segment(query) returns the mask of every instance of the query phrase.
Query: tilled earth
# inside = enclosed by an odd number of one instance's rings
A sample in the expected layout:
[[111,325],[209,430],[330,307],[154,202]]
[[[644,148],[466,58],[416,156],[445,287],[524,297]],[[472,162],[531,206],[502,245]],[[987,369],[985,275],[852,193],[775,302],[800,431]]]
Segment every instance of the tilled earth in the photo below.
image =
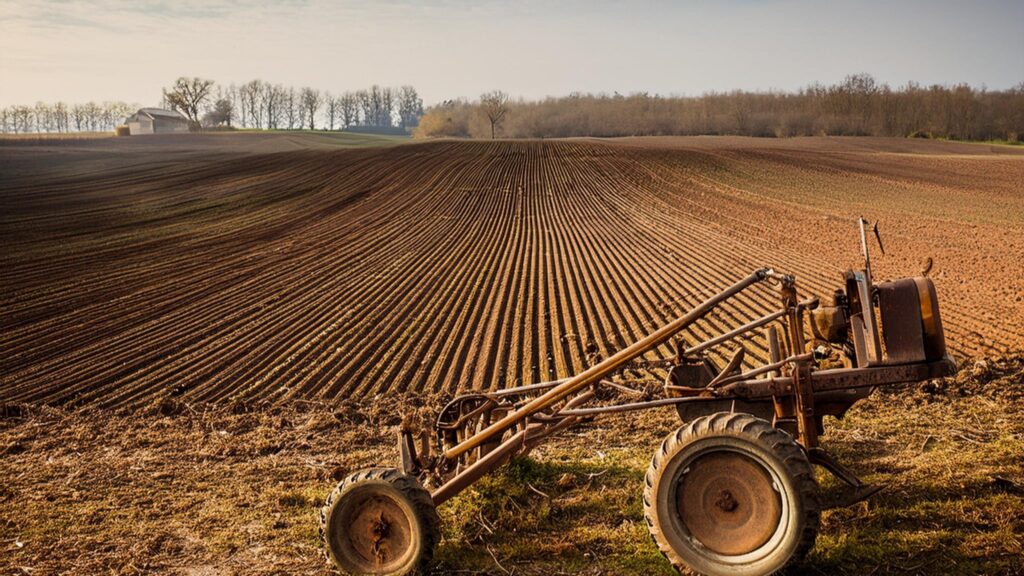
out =
[[[242,135],[31,145],[0,146],[0,268],[5,272],[0,287],[0,401],[138,407],[169,394],[188,402],[317,400],[329,403],[384,394],[499,388],[567,376],[627,345],[764,264],[796,275],[804,295],[830,296],[846,267],[858,265],[857,215],[880,220],[886,254],[875,254],[877,279],[914,275],[927,267],[937,286],[951,350],[961,358],[1003,353],[1024,346],[1024,192],[1024,151],[1016,147],[876,138],[673,138],[530,141],[436,141],[384,148],[337,150],[290,135]],[[705,337],[759,316],[775,306],[777,295],[757,289],[693,327],[690,339]],[[750,338],[750,362],[765,360],[763,336]],[[667,346],[649,355],[668,357]]]

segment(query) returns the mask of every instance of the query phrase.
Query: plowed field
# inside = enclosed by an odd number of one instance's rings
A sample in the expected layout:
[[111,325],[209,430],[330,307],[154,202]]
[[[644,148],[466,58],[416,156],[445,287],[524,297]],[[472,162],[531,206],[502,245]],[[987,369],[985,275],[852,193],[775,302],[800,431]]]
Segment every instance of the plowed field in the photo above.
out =
[[[502,387],[565,376],[635,340],[760,265],[796,274],[804,294],[828,295],[860,255],[854,217],[879,219],[887,253],[876,258],[876,278],[916,274],[931,257],[950,345],[960,359],[1024,347],[1024,153],[1008,147],[881,139],[811,139],[667,138],[663,139],[466,142],[448,141],[354,150],[253,147],[181,155],[121,150],[100,144],[73,153],[0,146],[2,310],[0,401],[133,406],[167,394],[189,401],[280,401],[297,398],[333,400],[393,392]],[[774,304],[773,293],[765,289],[695,327],[696,337],[757,316]]]

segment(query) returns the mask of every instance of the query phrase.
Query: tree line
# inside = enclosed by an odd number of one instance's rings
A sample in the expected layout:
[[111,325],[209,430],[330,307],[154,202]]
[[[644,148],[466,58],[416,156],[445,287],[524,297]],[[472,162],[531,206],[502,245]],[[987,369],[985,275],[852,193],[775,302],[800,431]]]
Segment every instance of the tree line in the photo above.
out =
[[478,100],[450,100],[427,109],[415,134],[422,137],[486,137],[535,138],[589,136],[690,135],[740,135],[766,137],[826,135],[860,135],[947,138],[965,140],[1000,140],[1018,142],[1024,139],[1024,82],[1009,90],[988,90],[963,84],[922,86],[912,82],[894,89],[867,74],[854,74],[833,85],[814,84],[796,92],[749,92],[710,93],[696,97],[666,97],[644,93],[630,94],[574,94],[535,101],[512,100],[501,91],[486,93]]
[[90,102],[79,104],[69,104],[64,102],[50,103],[38,102],[34,105],[16,105],[0,108],[0,133],[57,133],[111,131],[117,125],[122,123],[125,117],[138,109],[138,105],[133,105],[122,102]]
[[[297,88],[260,80],[222,86],[211,80],[181,77],[163,90],[160,107],[175,110],[183,114],[196,129],[226,127],[272,129],[321,129],[334,130],[356,127],[415,129],[424,110],[422,100],[413,86],[385,87],[374,85],[367,89],[344,92],[336,95],[309,87]],[[53,133],[110,131],[139,109],[140,105],[131,105],[121,102],[75,104],[39,102],[32,106],[17,105],[0,108],[0,133]]]
[[184,77],[178,79],[172,86],[163,90],[162,106],[180,112],[192,122],[203,127],[230,127],[276,129],[346,129],[359,126],[364,127],[414,129],[423,113],[422,100],[413,86],[390,87],[374,85],[367,89],[344,92],[336,95],[310,87],[297,88],[256,79],[240,85],[219,86],[211,80]]

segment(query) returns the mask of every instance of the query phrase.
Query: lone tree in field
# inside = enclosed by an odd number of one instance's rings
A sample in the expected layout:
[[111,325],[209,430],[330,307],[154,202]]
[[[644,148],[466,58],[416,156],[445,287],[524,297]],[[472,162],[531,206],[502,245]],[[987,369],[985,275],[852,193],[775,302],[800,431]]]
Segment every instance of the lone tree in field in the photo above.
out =
[[302,89],[300,96],[301,103],[306,119],[308,119],[309,129],[315,131],[315,117],[324,102],[324,95],[318,90],[307,87]]
[[196,78],[179,77],[171,88],[163,90],[164,99],[169,107],[182,113],[193,123],[199,122],[199,110],[210,95],[215,81]]
[[508,111],[508,105],[509,95],[499,90],[491,91],[480,96],[481,108],[488,119],[490,123],[492,139],[496,138],[495,133],[496,127],[500,125]]

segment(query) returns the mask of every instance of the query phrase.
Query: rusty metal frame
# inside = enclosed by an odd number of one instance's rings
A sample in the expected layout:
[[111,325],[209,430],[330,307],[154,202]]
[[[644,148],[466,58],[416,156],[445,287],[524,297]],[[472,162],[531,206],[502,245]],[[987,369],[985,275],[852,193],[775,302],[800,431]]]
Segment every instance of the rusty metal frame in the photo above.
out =
[[[402,431],[399,444],[403,470],[426,477],[435,504],[441,504],[517,454],[524,454],[550,436],[584,420],[606,415],[676,405],[733,399],[773,402],[776,413],[776,425],[792,432],[814,460],[856,488],[868,490],[818,447],[818,428],[821,416],[815,412],[814,399],[817,393],[919,381],[948,375],[954,368],[950,359],[931,362],[817,370],[814,355],[804,350],[804,312],[816,308],[819,299],[798,300],[794,277],[761,268],[639,341],[581,373],[569,378],[489,392],[475,392],[458,397],[444,407],[435,427],[439,452],[434,456],[425,437],[418,454],[410,431]],[[766,365],[740,373],[742,346],[729,364],[704,388],[688,388],[666,384],[663,390],[664,397],[625,402],[623,396],[650,398],[649,393],[610,381],[610,376],[647,352],[664,343],[732,297],[762,281],[773,281],[780,286],[781,308],[727,332],[679,351],[681,356],[700,353],[760,327],[777,322],[782,328],[789,355],[780,360],[779,339],[773,327],[768,328],[773,360]],[[585,407],[596,399],[605,402],[614,395],[616,403]]]

